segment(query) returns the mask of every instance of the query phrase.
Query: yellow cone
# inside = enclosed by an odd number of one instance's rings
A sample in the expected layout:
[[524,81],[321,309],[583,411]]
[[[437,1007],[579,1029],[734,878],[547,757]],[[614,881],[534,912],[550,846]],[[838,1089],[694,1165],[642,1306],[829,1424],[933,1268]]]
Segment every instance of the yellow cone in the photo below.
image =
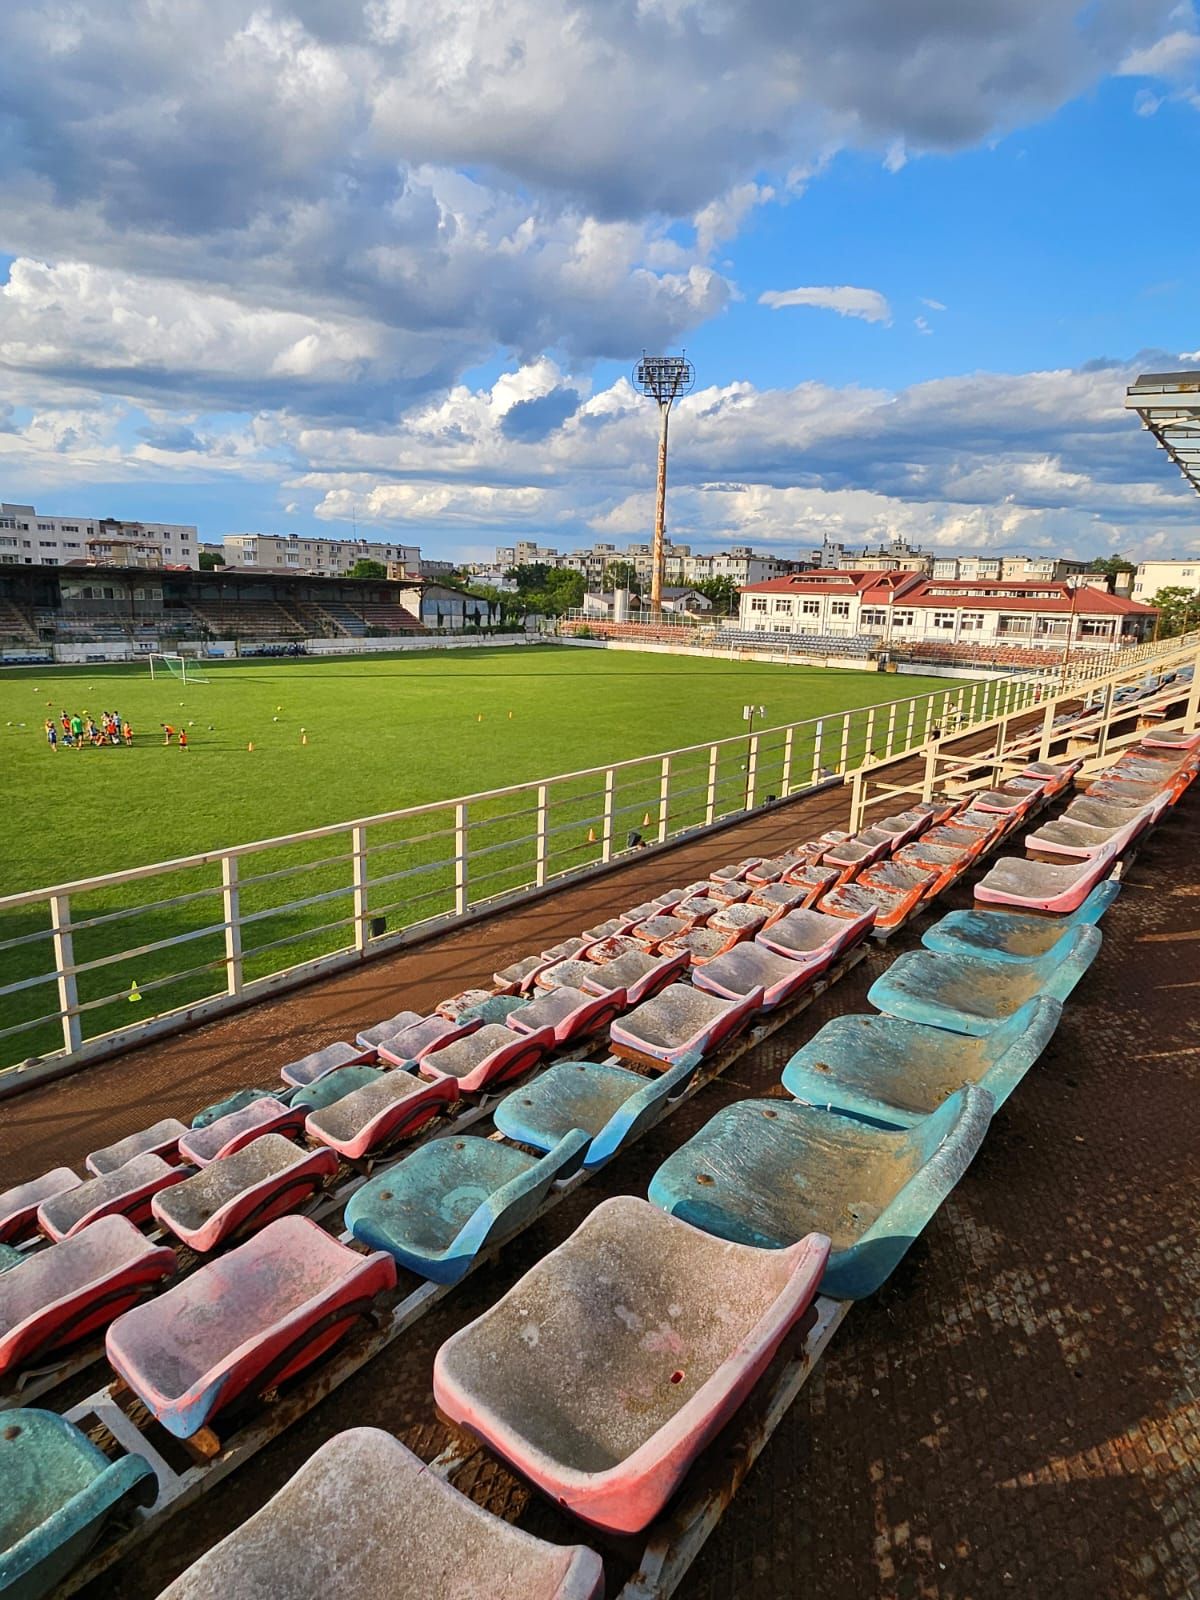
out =
[[248,752],[253,752],[254,748],[255,747],[252,741],[248,743],[247,748]]
[[[508,718],[511,720],[514,714],[512,710],[509,710],[507,714]],[[47,702],[48,705],[52,702]]]
[[301,740],[302,746],[306,746],[308,742],[306,733],[302,733]]
[[483,714],[477,714],[477,722],[482,722],[483,718]]
[[651,824],[651,816],[649,812],[645,812],[643,819],[643,827],[649,827]]
[[129,993],[128,998],[131,1003],[140,1002],[142,997],[137,985],[136,980],[134,980]]
[[587,842],[590,844],[597,842],[597,838],[594,827],[589,827],[587,837]]

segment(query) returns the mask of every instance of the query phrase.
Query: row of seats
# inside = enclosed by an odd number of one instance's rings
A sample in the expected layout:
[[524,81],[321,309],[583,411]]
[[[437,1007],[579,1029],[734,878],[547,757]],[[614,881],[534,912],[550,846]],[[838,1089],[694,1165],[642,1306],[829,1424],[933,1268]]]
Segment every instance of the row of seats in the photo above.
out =
[[[929,640],[918,643],[892,642],[888,648],[893,657],[907,661],[1006,667],[1024,670],[1034,667],[1056,667],[1062,664],[1065,647],[1031,643],[987,644],[967,642],[950,643]],[[1110,653],[1109,648],[1076,644],[1072,646],[1071,655],[1076,659]]]
[[780,633],[738,628],[723,628],[717,636],[717,642],[722,645],[745,649],[785,650],[793,648],[813,655],[867,658],[880,642],[873,635],[842,635],[826,633],[806,633],[789,629],[787,633]]
[[[404,1013],[289,1066],[277,1095],[255,1089],[197,1114],[192,1129],[163,1124],[88,1158],[95,1179],[82,1182],[66,1169],[0,1199],[0,1237],[23,1240],[32,1224],[57,1240],[0,1277],[0,1329],[6,1325],[5,1290],[18,1313],[37,1297],[36,1265],[83,1246],[130,1252],[124,1273],[72,1309],[92,1329],[120,1311],[107,1336],[110,1363],[166,1428],[186,1438],[240,1396],[283,1381],[332,1345],[367,1304],[394,1285],[397,1262],[445,1283],[464,1273],[487,1240],[524,1224],[556,1183],[607,1158],[686,1090],[699,1064],[763,1009],[798,992],[800,974],[763,961],[822,970],[874,924],[876,910],[832,914],[803,903],[851,882],[880,842],[859,837],[821,840],[773,863],[743,862],[498,973],[492,989],[452,996],[430,1018]],[[560,1059],[495,1108],[496,1129],[525,1148],[480,1138],[428,1141],[359,1188],[345,1209],[346,1243],[291,1210],[280,1176],[295,1177],[301,1199],[331,1175],[330,1163],[349,1146],[369,1157],[467,1094],[489,1094],[573,1039],[572,1017],[607,1020],[614,1059],[600,1064]],[[682,1254],[679,1278],[656,1277],[685,1322],[687,1286],[708,1280],[730,1251],[666,1216],[648,1223],[644,1202],[618,1200],[593,1212],[585,1254],[619,1264],[609,1282],[655,1288],[647,1263]],[[804,1236],[773,1252],[735,1241],[747,1259],[737,1301],[745,1332],[741,1376],[722,1398],[731,1407],[771,1356],[779,1302],[798,1317],[830,1268],[829,1242]],[[256,1228],[248,1241],[207,1263],[154,1301],[132,1303],[175,1259],[107,1205],[123,1187],[131,1205],[204,1250]],[[608,1355],[587,1346],[595,1319],[586,1305],[555,1334],[527,1319],[537,1298],[528,1294],[516,1328],[520,1343],[583,1380],[610,1370]],[[1056,769],[976,800],[959,845],[970,853],[980,832],[1001,838],[1034,801],[1069,779]],[[665,1478],[657,1469],[632,1489],[619,1454],[587,1516],[608,1525],[640,1516]],[[469,1374],[496,1361],[485,1352],[440,1362],[442,1408],[491,1437]],[[953,807],[930,804],[893,820],[869,866],[954,822]],[[940,1123],[934,1153],[987,1126],[978,1101]],[[695,1400],[708,1358],[702,1353],[670,1375],[670,1404]],[[862,1268],[836,1259],[864,1242],[845,1224],[829,1281],[849,1294]],[[665,1415],[658,1377],[652,1377],[640,1413],[647,1425]],[[721,947],[670,949],[674,941],[709,931]],[[532,1359],[525,1416],[545,1386]],[[253,1199],[250,1212],[213,1223],[224,1207]],[[602,1454],[618,1452],[620,1426],[611,1438],[588,1444]],[[653,1065],[655,1078],[631,1070],[622,1061]],[[1112,781],[1149,783],[1140,768]],[[713,1350],[709,1369],[725,1372],[725,1357]],[[918,1141],[895,1167],[909,1172]],[[1189,758],[1176,759],[1176,790]],[[377,1123],[398,1108],[390,1132]],[[308,1148],[290,1142],[304,1127]],[[222,1318],[203,1315],[216,1302]]]

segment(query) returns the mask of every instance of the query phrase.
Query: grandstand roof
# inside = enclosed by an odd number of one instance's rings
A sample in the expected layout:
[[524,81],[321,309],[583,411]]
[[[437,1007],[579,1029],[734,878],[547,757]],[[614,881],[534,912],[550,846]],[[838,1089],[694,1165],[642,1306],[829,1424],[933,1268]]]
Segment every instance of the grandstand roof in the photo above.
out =
[[909,584],[919,581],[924,574],[913,571],[850,571],[835,569],[815,569],[810,571],[780,577],[741,587],[739,592],[754,594],[824,594],[843,591],[864,596],[876,589],[881,597],[892,592],[903,592]]
[[1200,371],[1142,374],[1126,392],[1126,408],[1136,411],[1145,426],[1194,488],[1200,491]]

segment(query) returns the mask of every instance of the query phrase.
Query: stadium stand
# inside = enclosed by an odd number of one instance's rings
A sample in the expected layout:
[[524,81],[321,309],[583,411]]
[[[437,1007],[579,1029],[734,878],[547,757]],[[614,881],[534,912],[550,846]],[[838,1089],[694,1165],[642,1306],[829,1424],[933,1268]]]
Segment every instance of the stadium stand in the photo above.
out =
[[39,636],[31,614],[9,600],[0,600],[0,645],[36,645],[39,641]]
[[[317,1086],[342,1071],[379,1070],[374,1083],[307,1113],[288,1081],[271,1098],[252,1088],[197,1113],[187,1134],[159,1123],[131,1141],[132,1160],[83,1183],[63,1167],[0,1197],[0,1236],[19,1259],[0,1273],[0,1404],[10,1409],[0,1454],[22,1439],[21,1481],[37,1486],[14,1519],[0,1510],[0,1584],[42,1594],[78,1566],[147,1462],[161,1482],[157,1526],[182,1482],[148,1443],[139,1456],[140,1410],[123,1412],[113,1452],[128,1479],[78,1508],[83,1476],[52,1470],[64,1451],[87,1457],[84,1418],[114,1414],[111,1385],[43,1427],[27,1404],[100,1355],[93,1339],[107,1326],[106,1359],[148,1415],[178,1438],[209,1441],[190,1458],[188,1500],[219,1447],[237,1449],[244,1406],[265,1443],[271,1411],[253,1400],[294,1379],[280,1426],[302,1413],[303,1371],[320,1361],[311,1403],[332,1388],[345,1338],[371,1316],[356,1364],[402,1334],[450,1271],[461,1277],[503,1220],[506,1237],[743,1054],[748,1025],[774,1026],[863,955],[862,936],[882,933],[874,908],[854,921],[822,911],[782,904],[728,932],[746,962],[696,952],[675,962],[625,948],[612,962],[588,959],[613,931],[515,961],[491,995],[512,1005],[503,1025],[467,1019],[452,996],[422,1035],[421,1060],[374,1044],[315,1048],[299,1075]],[[812,1307],[875,1292],[928,1223],[985,1137],[993,1109],[1037,1059],[1074,987],[1096,955],[1121,853],[1168,813],[1200,770],[1200,739],[1153,735],[1088,781],[1088,798],[1123,812],[1105,846],[1069,869],[1008,857],[975,887],[977,902],[1002,908],[948,917],[874,983],[868,997],[883,1015],[832,1022],[785,1067],[781,1086],[792,1098],[725,1108],[657,1171],[648,1203],[628,1196],[606,1201],[489,1309],[443,1343],[432,1373],[438,1407],[555,1501],[593,1526],[629,1535],[653,1523],[707,1444],[747,1400],[784,1337]],[[626,913],[617,926],[661,921],[717,883],[763,889],[835,854],[835,882],[799,880],[826,900],[911,850],[914,821],[970,869],[1066,790],[1058,768],[994,789],[990,808],[964,797],[913,805],[901,825],[802,841],[772,863],[746,860]],[[669,986],[631,1003],[606,1026],[611,1055],[595,1069],[625,1076],[586,1120],[583,1094],[555,1093],[555,1082],[585,1077],[580,1039],[564,1049],[550,1025],[523,1032],[519,988],[531,981],[534,1007],[566,967],[615,999],[605,968],[636,959],[671,968]],[[559,1548],[543,1573],[537,1547],[422,1473],[451,1549],[520,1549],[519,1572],[485,1561],[468,1585],[434,1574],[421,1592],[443,1596],[592,1595],[600,1564]],[[280,1540],[320,1572],[334,1528],[358,1509],[325,1482],[322,1517],[296,1516],[317,1457],[251,1523],[197,1563],[167,1593],[181,1598],[212,1592],[212,1574],[244,1572]],[[148,1241],[127,1217],[96,1208],[135,1195],[183,1238],[249,1236],[208,1264]],[[426,1206],[451,1191],[463,1213],[430,1247],[414,1248],[412,1213],[393,1198],[416,1185]],[[497,1130],[484,1155],[444,1136],[491,1116]],[[305,1165],[329,1149],[378,1163],[366,1189],[353,1168]],[[364,1515],[376,1515],[380,1496],[413,1494],[403,1463],[377,1483]],[[421,1111],[354,1145],[376,1115],[408,1101]],[[397,1303],[397,1263],[428,1278]],[[894,887],[923,889],[913,915],[943,878],[914,874]],[[491,1109],[495,1084],[521,1073],[530,1081]],[[243,1206],[225,1233],[204,1227],[226,1205]],[[369,1255],[349,1248],[337,1229],[360,1224]],[[37,1370],[69,1340],[76,1348],[57,1370]],[[805,963],[835,945],[832,967]],[[388,1105],[360,1104],[381,1085]],[[694,933],[693,909],[673,920]],[[223,1416],[224,1436],[201,1434]],[[293,1190],[281,1178],[304,1166]],[[94,1153],[103,1166],[123,1150]]]
[[388,634],[402,634],[421,630],[421,623],[408,609],[398,604],[378,602],[364,602],[355,608],[367,627],[379,629]]

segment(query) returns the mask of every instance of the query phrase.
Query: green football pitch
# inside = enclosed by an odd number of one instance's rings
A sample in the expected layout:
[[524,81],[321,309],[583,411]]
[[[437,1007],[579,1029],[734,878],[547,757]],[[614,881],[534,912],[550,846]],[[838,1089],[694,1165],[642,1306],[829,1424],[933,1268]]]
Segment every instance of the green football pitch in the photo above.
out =
[[[763,705],[762,727],[845,711],[963,685],[910,676],[539,645],[349,658],[261,659],[205,666],[206,682],[184,684],[161,668],[152,681],[147,664],[0,671],[0,796],[8,819],[8,846],[0,855],[0,895],[62,883],[744,733],[743,704]],[[71,896],[75,963],[105,961],[80,979],[85,1037],[211,993],[222,981],[223,936],[208,931],[220,917],[219,871],[213,866]],[[247,979],[344,945],[349,904],[346,835],[247,858],[241,912],[259,917],[247,931]],[[377,869],[418,869],[404,893],[372,892],[369,911],[386,913],[389,930],[448,908],[453,896],[452,869],[425,864],[447,860],[446,811],[374,836],[395,841]],[[489,894],[529,881],[528,814],[508,801],[472,811],[473,888],[490,873]],[[554,793],[551,872],[597,858],[587,823],[598,820],[597,779]],[[54,1024],[5,1037],[4,1027],[46,1016],[57,1004],[52,984],[38,984],[0,1001],[0,1064],[60,1044]],[[133,748],[49,749],[43,723],[65,711],[116,712],[134,727]],[[0,915],[0,941],[37,933],[34,943],[8,946],[12,979],[48,972],[47,910]],[[658,767],[638,767],[619,797],[614,839],[658,809]],[[700,818],[705,754],[690,777],[681,767],[671,804],[672,827]],[[737,808],[746,750],[740,742],[723,752],[719,812]],[[183,933],[190,943],[110,964],[113,953],[146,948]],[[127,988],[147,997],[137,1013],[101,1001]],[[187,729],[188,748],[163,744],[162,722]],[[292,900],[324,893],[318,904],[273,915]],[[836,736],[830,732],[823,761],[837,760]],[[762,793],[778,785],[764,764]],[[849,754],[861,753],[862,717]],[[186,903],[142,910],[171,897]]]

